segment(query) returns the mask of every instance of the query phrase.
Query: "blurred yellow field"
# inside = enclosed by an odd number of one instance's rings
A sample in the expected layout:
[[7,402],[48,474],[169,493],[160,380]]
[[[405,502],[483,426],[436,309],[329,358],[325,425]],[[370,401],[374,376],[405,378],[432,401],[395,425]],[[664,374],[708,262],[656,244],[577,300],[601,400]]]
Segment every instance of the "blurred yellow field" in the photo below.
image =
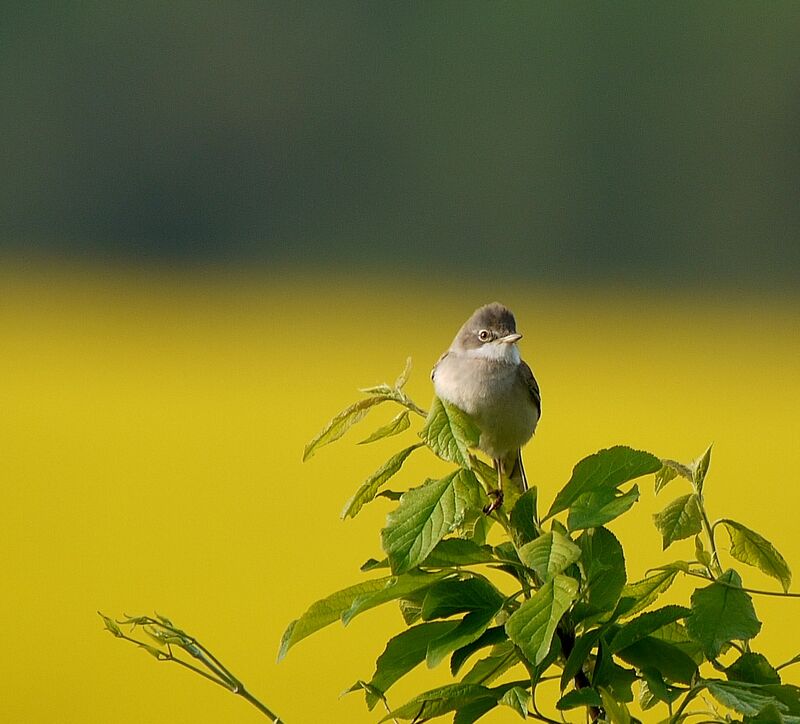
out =
[[[163,613],[203,639],[286,722],[377,722],[357,693],[338,698],[357,678],[369,678],[386,638],[402,629],[395,607],[369,612],[345,628],[335,625],[303,642],[276,665],[278,642],[286,624],[319,598],[363,578],[358,566],[381,551],[378,531],[390,504],[376,500],[355,521],[341,522],[340,508],[361,481],[397,448],[396,439],[356,448],[354,444],[395,412],[379,409],[343,440],[301,465],[302,445],[363,386],[393,380],[409,355],[416,365],[407,390],[424,407],[433,395],[427,372],[468,313],[481,303],[500,298],[516,312],[523,353],[541,382],[544,409],[541,426],[525,453],[529,476],[548,503],[580,457],[618,442],[687,461],[715,443],[706,499],[712,514],[740,519],[770,539],[800,572],[797,418],[800,401],[800,307],[794,298],[650,292],[643,289],[459,286],[390,278],[279,274],[264,277],[200,272],[179,274],[51,268],[2,274],[0,381],[3,501],[0,531],[4,564],[2,719],[9,722],[98,724],[263,721],[246,703],[173,666],[161,664],[106,634],[96,613]],[[647,481],[639,504],[613,528],[626,546],[629,578],[691,551],[689,543],[664,553],[650,515],[669,501],[669,489],[656,500]],[[800,602],[760,598],[755,602],[765,628],[752,645],[779,663],[800,652],[797,623]],[[442,669],[419,670],[391,690],[392,703],[447,679]],[[427,455],[409,460],[400,477],[410,484],[440,467]],[[749,586],[775,589],[777,584],[754,570],[742,571]],[[800,666],[785,670],[785,681],[800,684]],[[510,713],[484,721],[513,721]]]

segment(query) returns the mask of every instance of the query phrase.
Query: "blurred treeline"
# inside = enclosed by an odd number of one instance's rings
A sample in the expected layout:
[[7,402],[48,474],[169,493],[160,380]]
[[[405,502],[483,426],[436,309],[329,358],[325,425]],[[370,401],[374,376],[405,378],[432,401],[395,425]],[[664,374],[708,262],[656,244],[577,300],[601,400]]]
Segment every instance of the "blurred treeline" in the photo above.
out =
[[743,284],[792,285],[800,268],[800,3],[500,2],[122,2],[4,2],[0,22],[0,146],[0,247],[17,255],[31,250],[69,257],[184,263],[308,264],[422,269],[435,275],[461,269],[469,275],[513,273],[517,278],[698,281],[712,277]]

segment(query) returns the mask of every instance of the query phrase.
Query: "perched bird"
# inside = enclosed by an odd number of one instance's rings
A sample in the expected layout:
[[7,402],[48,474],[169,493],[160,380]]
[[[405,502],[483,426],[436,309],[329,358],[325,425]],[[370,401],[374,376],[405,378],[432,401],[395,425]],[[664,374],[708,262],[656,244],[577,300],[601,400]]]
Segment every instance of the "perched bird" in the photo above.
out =
[[517,333],[514,315],[506,306],[495,302],[478,308],[459,330],[449,348],[438,360],[431,374],[437,396],[465,412],[481,430],[478,448],[492,458],[498,478],[497,489],[489,492],[494,501],[485,509],[488,514],[501,505],[503,500],[502,485],[503,475],[510,479],[518,479],[523,490],[528,488],[521,457],[521,447],[532,437],[541,413],[541,397],[538,384],[529,366],[521,359],[517,344],[523,335]]

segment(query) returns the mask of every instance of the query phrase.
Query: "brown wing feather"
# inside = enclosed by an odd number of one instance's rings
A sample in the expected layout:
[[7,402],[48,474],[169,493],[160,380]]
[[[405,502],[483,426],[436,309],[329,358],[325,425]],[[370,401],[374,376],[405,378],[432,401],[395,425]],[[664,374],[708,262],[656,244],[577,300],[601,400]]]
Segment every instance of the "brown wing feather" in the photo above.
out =
[[541,416],[541,395],[538,383],[537,382],[530,367],[523,360],[520,364],[520,374],[530,393],[532,400],[537,407]]

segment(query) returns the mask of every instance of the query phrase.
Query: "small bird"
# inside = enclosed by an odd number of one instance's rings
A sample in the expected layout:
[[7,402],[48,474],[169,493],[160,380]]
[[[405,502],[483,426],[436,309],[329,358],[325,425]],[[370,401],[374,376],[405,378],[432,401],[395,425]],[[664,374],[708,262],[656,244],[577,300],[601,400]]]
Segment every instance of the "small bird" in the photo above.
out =
[[449,348],[437,361],[431,375],[437,397],[464,411],[480,429],[478,448],[492,458],[498,478],[497,489],[488,493],[494,499],[485,509],[487,515],[503,503],[502,477],[519,479],[522,490],[528,489],[520,449],[532,436],[541,415],[541,397],[538,384],[529,366],[521,359],[517,344],[523,335],[517,333],[515,317],[507,307],[496,302],[478,308],[459,330]]

